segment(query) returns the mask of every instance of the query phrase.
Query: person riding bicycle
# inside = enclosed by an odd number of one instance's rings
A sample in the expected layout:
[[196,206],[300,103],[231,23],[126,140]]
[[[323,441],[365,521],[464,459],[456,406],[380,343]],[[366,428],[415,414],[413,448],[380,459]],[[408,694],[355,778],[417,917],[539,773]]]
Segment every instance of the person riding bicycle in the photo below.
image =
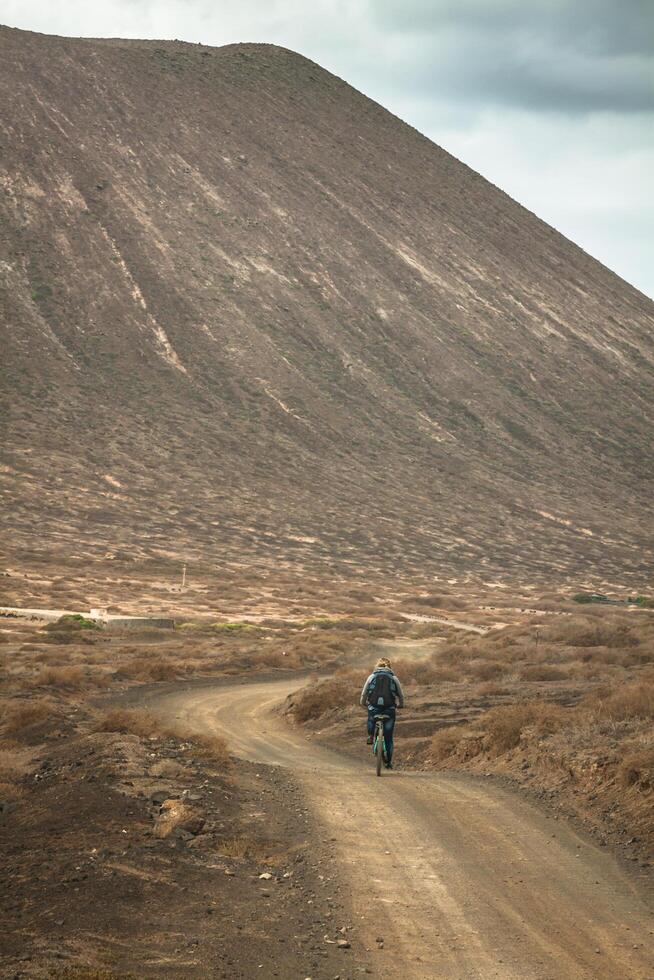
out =
[[360,702],[361,706],[367,707],[367,744],[372,744],[375,727],[375,716],[381,714],[388,716],[384,723],[384,737],[386,748],[386,768],[392,768],[393,743],[393,732],[395,724],[397,707],[404,708],[404,696],[400,682],[393,672],[390,661],[386,658],[381,658],[365,682],[361,693]]

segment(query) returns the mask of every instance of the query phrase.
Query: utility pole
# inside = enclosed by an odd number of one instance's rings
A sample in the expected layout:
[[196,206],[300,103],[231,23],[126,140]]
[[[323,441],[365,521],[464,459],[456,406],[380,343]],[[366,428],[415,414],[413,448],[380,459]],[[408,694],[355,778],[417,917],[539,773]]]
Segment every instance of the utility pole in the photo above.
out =
[[182,588],[184,588],[186,584],[186,579],[187,567],[186,563],[183,564],[182,573]]

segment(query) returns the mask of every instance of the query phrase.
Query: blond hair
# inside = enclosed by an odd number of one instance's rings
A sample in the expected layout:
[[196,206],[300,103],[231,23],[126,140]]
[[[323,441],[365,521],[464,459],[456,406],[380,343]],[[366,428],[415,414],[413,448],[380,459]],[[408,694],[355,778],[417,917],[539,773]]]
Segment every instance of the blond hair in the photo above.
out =
[[391,661],[387,658],[380,658],[377,662],[375,669],[380,669],[382,668],[387,669],[391,669]]

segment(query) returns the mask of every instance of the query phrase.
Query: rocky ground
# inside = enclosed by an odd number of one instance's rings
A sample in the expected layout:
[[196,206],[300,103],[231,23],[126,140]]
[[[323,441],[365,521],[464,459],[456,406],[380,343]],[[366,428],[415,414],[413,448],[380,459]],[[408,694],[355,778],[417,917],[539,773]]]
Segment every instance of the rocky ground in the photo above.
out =
[[73,717],[69,726],[50,731],[23,731],[23,738],[37,742],[25,763],[18,799],[3,802],[2,820],[3,938],[2,977],[216,976],[229,977],[352,976],[348,938],[349,915],[331,860],[329,841],[316,841],[301,795],[282,771],[233,761],[217,765],[198,759],[192,745],[179,739],[112,732],[80,733]]

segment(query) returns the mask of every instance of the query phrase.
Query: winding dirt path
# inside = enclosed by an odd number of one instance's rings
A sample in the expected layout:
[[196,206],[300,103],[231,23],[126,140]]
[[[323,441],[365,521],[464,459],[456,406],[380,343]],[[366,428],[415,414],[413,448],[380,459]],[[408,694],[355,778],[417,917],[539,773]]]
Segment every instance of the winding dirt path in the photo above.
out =
[[376,936],[385,936],[385,949],[370,952],[381,973],[390,977],[525,980],[642,980],[654,978],[654,915],[651,906],[612,856],[518,796],[482,779],[457,775],[392,772],[377,780],[372,768],[309,741],[288,726],[273,710],[299,683],[289,680],[182,691],[160,697],[155,706],[199,730],[225,733],[234,754],[256,762],[284,766],[293,771],[335,851],[341,874],[350,889],[361,942],[374,948]]

